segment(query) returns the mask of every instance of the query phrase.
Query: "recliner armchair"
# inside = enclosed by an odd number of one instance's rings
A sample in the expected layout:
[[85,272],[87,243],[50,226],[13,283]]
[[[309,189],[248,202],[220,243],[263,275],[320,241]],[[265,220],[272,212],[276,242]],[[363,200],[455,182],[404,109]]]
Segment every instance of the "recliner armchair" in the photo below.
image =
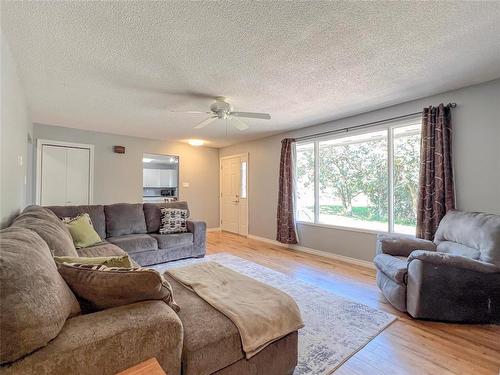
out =
[[379,234],[377,240],[377,254],[373,260],[377,269],[377,284],[388,301],[400,311],[407,312],[414,318],[428,319],[455,322],[500,322],[500,216],[488,214],[456,211],[449,211],[440,222],[433,242],[409,236],[393,234]]

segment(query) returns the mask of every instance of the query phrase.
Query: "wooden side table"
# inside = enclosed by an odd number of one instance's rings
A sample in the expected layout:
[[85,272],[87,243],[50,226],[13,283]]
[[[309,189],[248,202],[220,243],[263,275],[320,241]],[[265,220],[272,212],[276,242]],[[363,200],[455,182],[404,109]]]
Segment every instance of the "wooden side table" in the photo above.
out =
[[125,370],[118,373],[117,375],[167,375],[161,367],[156,359],[157,358],[151,358],[147,360]]

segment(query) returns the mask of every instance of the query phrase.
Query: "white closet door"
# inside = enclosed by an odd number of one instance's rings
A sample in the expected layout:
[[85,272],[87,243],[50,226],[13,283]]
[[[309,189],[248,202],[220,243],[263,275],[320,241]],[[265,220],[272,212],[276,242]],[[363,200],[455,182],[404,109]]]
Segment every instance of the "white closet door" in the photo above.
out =
[[70,148],[66,148],[67,156],[66,192],[66,205],[80,205],[89,204],[89,192],[90,160],[90,149]]
[[43,145],[42,152],[41,185],[41,205],[66,205],[66,183],[67,179],[66,172],[66,155],[66,148],[62,147]]
[[90,167],[91,158],[90,149],[86,148],[82,148],[48,145],[42,145],[40,166],[41,170],[40,199],[40,205],[71,205],[90,204],[90,188],[91,174]]

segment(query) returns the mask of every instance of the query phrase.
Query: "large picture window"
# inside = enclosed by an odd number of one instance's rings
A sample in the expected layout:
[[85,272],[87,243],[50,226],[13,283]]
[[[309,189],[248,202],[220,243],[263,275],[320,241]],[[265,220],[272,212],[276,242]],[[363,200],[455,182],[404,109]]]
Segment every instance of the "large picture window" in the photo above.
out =
[[383,126],[360,132],[345,133],[333,137],[316,139],[297,143],[295,149],[295,167],[296,217],[299,222],[381,231],[415,234],[419,170],[420,125],[418,118]]

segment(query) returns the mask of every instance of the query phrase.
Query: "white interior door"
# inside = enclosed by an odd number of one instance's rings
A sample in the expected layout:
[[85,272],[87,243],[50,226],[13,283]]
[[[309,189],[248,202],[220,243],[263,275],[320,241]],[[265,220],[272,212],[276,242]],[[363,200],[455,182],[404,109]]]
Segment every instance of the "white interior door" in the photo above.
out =
[[62,147],[43,145],[41,159],[41,198],[40,205],[65,205],[66,197],[66,187],[67,179],[66,166],[67,162],[66,153],[66,149]]
[[248,161],[246,156],[237,156],[222,159],[221,164],[221,229],[227,231],[243,235],[248,234],[248,213],[247,180]]
[[92,204],[92,169],[93,157],[91,148],[83,148],[60,145],[48,144],[39,143],[38,162],[37,203],[41,205],[69,205]]
[[90,188],[90,149],[68,148],[66,150],[67,159],[66,180],[66,205],[72,205],[89,204],[90,200],[89,194]]

